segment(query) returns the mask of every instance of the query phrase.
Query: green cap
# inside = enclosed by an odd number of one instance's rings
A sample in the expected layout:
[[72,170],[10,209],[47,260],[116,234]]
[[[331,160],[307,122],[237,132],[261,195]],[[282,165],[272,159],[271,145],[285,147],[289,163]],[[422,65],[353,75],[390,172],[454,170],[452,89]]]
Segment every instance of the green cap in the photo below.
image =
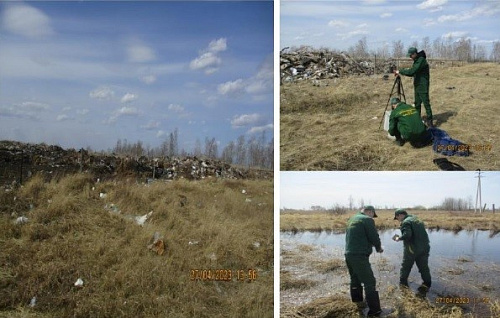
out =
[[410,57],[411,54],[416,53],[417,53],[417,48],[413,47],[410,47],[408,50],[407,57]]
[[392,97],[390,100],[390,105],[392,105],[397,104],[401,102],[399,98],[397,97]]
[[363,208],[363,212],[367,210],[373,211],[374,213],[374,218],[377,217],[374,207],[370,205],[365,206]]
[[395,215],[394,220],[396,220],[398,215],[402,214],[406,215],[408,214],[405,210],[401,209],[397,209],[395,212]]

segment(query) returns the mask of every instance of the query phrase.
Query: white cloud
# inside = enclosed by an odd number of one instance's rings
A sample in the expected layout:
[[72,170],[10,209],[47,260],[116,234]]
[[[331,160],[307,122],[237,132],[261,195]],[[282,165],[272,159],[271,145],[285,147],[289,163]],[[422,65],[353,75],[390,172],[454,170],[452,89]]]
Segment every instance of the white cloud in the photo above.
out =
[[438,11],[442,9],[442,5],[446,4],[449,1],[447,0],[427,0],[417,5],[417,8],[423,10],[430,10],[433,12]]
[[82,110],[78,110],[75,112],[79,115],[85,115],[89,113],[89,109],[80,109]]
[[383,18],[387,18],[393,16],[393,14],[391,13],[384,13],[380,14],[380,17]]
[[205,74],[209,75],[217,71],[222,63],[222,59],[216,54],[223,51],[227,50],[227,42],[225,38],[221,38],[216,40],[212,40],[207,48],[207,49],[201,51],[199,56],[190,62],[190,69],[195,70],[204,70]]
[[185,109],[184,108],[183,106],[176,104],[171,104],[168,106],[168,110],[178,113],[183,113]]
[[19,107],[25,110],[34,111],[40,111],[47,110],[50,108],[47,104],[36,102],[24,102],[20,104]]
[[356,26],[356,28],[361,29],[361,28],[365,28],[369,25],[366,23],[362,23],[364,24],[358,24],[360,25]]
[[238,116],[233,117],[232,121],[231,119],[231,124],[233,128],[237,128],[246,126],[257,125],[261,123],[262,123],[262,116],[258,114],[254,113],[255,114],[245,114]]
[[483,16],[491,16],[500,13],[500,2],[490,2],[474,8],[474,9],[466,11],[461,11],[463,12],[453,15],[445,15],[438,17],[438,21],[442,23],[445,22],[459,22]]
[[56,118],[56,121],[60,121],[58,122],[68,120],[70,119],[70,117],[64,114],[60,114],[62,115],[58,115]]
[[24,4],[17,4],[13,5],[8,5],[2,15],[3,27],[10,32],[30,38],[36,38],[50,35],[54,33],[50,24],[50,20],[48,16],[40,10]]
[[193,70],[200,70],[205,69],[205,73],[208,75],[213,73],[218,70],[218,69],[222,62],[222,60],[212,52],[207,52],[202,54],[202,55],[195,59],[190,62],[190,68]]
[[386,0],[363,0],[362,2],[367,5],[375,5],[382,4],[386,2]]
[[365,35],[369,34],[369,32],[365,30],[356,30],[346,33],[338,33],[337,35],[339,36],[344,40],[360,35]]
[[229,81],[222,84],[219,84],[217,89],[218,89],[219,94],[224,95],[229,95],[234,96],[243,93],[245,86],[243,79],[238,79],[234,81]]
[[26,118],[35,119],[43,112],[50,109],[50,108],[47,104],[35,102],[24,102],[20,104],[14,104],[10,107],[4,106],[0,106],[0,117],[11,117]]
[[147,84],[151,84],[155,82],[157,78],[155,77],[157,76],[151,75],[145,75],[140,78],[141,81]]
[[71,109],[71,107],[66,107],[62,108],[63,113],[64,112],[72,110]]
[[455,31],[453,32],[449,32],[445,34],[442,35],[442,38],[450,38],[448,37],[455,38],[459,38],[464,37],[468,34],[467,32],[459,31]]
[[135,94],[130,93],[126,93],[121,99],[121,103],[129,103],[137,99],[139,97]]
[[156,135],[157,138],[159,138],[163,137],[167,135],[167,132],[162,130],[158,130],[158,131]]
[[89,96],[92,98],[102,100],[108,100],[113,98],[114,96],[114,91],[110,88],[106,86],[100,86],[89,93]]
[[328,26],[333,27],[347,27],[348,25],[348,23],[340,20],[332,20],[328,22]]
[[117,110],[115,114],[118,116],[135,116],[139,114],[139,111],[134,107],[127,107],[125,106]]
[[404,32],[402,33],[408,32],[408,30],[404,28],[398,27],[400,28],[398,28],[394,31],[399,32]]
[[269,130],[273,131],[274,127],[274,125],[272,124],[268,124],[268,125],[252,127],[248,132],[249,134],[260,133],[264,131]]
[[145,125],[144,125],[140,127],[146,130],[154,130],[160,127],[160,122],[152,120]]
[[431,26],[437,24],[433,19],[429,18],[428,19],[424,19],[424,26]]
[[127,47],[127,51],[128,59],[131,62],[135,62],[139,63],[148,62],[152,61],[156,59],[156,55],[153,49],[145,45],[139,44],[132,44]]
[[227,48],[226,38],[219,38],[221,39],[214,40],[209,43],[208,51],[215,53],[223,51],[225,51]]

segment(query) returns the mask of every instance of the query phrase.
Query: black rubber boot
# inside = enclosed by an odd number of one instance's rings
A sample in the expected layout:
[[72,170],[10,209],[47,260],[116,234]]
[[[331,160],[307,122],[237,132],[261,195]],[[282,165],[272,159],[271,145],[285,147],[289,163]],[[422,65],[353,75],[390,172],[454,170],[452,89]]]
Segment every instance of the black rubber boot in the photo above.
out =
[[380,306],[379,294],[377,290],[366,295],[366,299],[369,309],[367,316],[370,317],[377,316],[381,314],[382,310]]
[[362,302],[363,300],[363,287],[351,287],[350,291],[351,297],[352,302]]

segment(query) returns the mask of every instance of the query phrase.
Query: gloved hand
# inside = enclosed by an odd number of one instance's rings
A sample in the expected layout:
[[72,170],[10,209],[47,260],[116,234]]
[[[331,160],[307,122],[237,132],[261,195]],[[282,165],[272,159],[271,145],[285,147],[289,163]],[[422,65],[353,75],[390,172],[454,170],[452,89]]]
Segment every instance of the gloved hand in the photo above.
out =
[[398,70],[394,70],[394,74],[396,77],[399,76],[399,71]]
[[397,242],[398,241],[399,241],[400,236],[397,234],[395,234],[392,238],[393,240]]

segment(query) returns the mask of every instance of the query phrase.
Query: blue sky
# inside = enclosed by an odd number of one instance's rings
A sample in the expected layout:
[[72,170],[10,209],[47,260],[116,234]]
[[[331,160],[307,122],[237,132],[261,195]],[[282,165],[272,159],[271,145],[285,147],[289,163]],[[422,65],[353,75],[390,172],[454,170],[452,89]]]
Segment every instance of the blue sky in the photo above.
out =
[[220,143],[219,152],[230,141],[244,134],[247,138],[265,131],[269,141],[273,133],[273,3],[269,1],[231,2],[98,2],[92,1],[54,2],[0,2],[0,138],[31,142],[43,142],[77,148],[89,146],[96,150],[112,148],[119,138],[134,142],[140,140],[153,147],[157,146],[177,127],[179,132],[179,147],[191,152],[197,138],[204,144],[205,137],[214,138]]
[[[315,204],[328,208],[337,204],[349,206],[349,196],[353,197],[355,206],[358,207],[362,198],[365,204],[371,204],[377,207],[411,207],[422,205],[428,208],[433,206],[440,205],[446,197],[466,199],[470,196],[474,206],[475,202],[478,181],[476,172],[280,172],[280,208],[308,209]],[[491,204],[495,204],[496,209],[500,211],[500,172],[493,172],[487,171],[481,173],[482,203],[486,203],[491,210]]]
[[437,38],[446,38],[451,36],[454,41],[462,37],[471,39],[472,43],[484,45],[489,55],[493,41],[500,41],[500,1],[496,0],[463,1],[443,0],[397,1],[376,0],[354,1],[295,1],[281,0],[280,47],[308,45],[318,48],[323,47],[340,50],[345,50],[357,43],[362,37],[366,36],[369,50],[375,50],[380,47],[387,45],[391,53],[393,41],[401,40],[407,49],[415,40],[420,44],[423,38],[429,37],[431,43]]

